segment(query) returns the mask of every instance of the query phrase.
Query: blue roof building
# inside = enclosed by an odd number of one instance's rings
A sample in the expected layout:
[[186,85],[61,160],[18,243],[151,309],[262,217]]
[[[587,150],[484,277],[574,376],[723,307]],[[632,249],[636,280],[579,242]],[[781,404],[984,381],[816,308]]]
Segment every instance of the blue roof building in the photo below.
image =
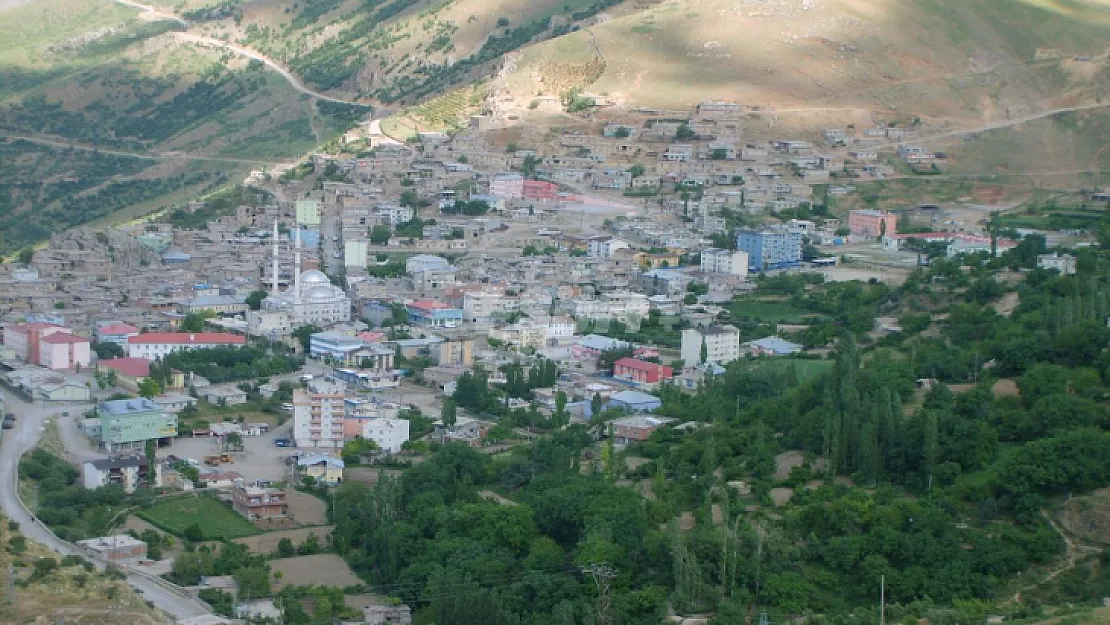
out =
[[662,401],[657,397],[646,393],[630,390],[625,390],[612,395],[609,402],[609,407],[629,409],[634,412],[649,412],[662,406]]
[[799,266],[802,258],[802,231],[781,227],[759,230],[740,230],[737,235],[737,249],[748,253],[750,271],[760,272],[770,270],[784,269]]
[[781,356],[794,354],[802,351],[803,346],[777,337],[771,336],[749,342],[748,345],[753,348],[754,352],[759,355]]

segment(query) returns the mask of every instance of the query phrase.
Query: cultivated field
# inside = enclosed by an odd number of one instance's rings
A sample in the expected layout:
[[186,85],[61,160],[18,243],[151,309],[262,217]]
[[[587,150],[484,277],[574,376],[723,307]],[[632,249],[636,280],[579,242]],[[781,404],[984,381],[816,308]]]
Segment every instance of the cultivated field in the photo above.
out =
[[244,518],[212,497],[201,495],[192,495],[163,500],[151,508],[142,510],[137,515],[168,532],[181,536],[185,528],[194,523],[199,524],[206,539],[233,539],[258,534],[259,530]]
[[276,591],[291,585],[322,585],[338,587],[344,587],[362,584],[360,580],[340,556],[333,554],[319,554],[272,560],[270,564],[272,572],[281,572],[283,577],[278,581]]
[[295,547],[300,545],[307,539],[310,534],[315,534],[323,544],[334,526],[315,527],[269,532],[259,535],[235,539],[234,542],[248,546],[254,553],[267,554],[277,551],[278,543],[284,538],[288,538]]

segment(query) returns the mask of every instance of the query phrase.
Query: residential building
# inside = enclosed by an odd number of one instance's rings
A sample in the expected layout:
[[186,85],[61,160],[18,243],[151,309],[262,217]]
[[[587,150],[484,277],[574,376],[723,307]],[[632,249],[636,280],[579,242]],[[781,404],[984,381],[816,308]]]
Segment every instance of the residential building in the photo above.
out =
[[671,367],[628,357],[615,361],[612,378],[626,382],[638,387],[649,388],[654,388],[670,379],[674,375]]
[[406,309],[411,324],[426,327],[444,327],[449,328],[458,327],[463,321],[463,310],[454,308],[447,304],[433,299],[421,299],[406,304]]
[[307,390],[296,389],[293,396],[294,413],[293,436],[297,447],[309,449],[315,448],[332,449],[341,448],[344,440],[343,427],[345,385],[341,382],[325,379],[309,381]]
[[410,432],[410,423],[407,419],[393,418],[373,418],[363,422],[361,436],[365,439],[374,441],[382,451],[392,454],[398,453],[402,450],[404,443],[409,440]]
[[343,460],[332,456],[321,454],[311,454],[298,457],[297,467],[301,477],[312,477],[318,484],[333,485],[341,483],[343,479],[345,464]]
[[802,253],[802,232],[779,226],[760,230],[740,230],[737,236],[737,248],[748,254],[749,270],[758,272],[796,267],[800,264]]
[[88,367],[91,359],[91,345],[89,339],[68,333],[57,332],[40,338],[39,352],[40,364],[45,367],[54,370],[77,370],[83,367]]
[[594,172],[592,186],[596,188],[619,190],[627,189],[631,185],[632,175],[629,171],[623,169],[611,168],[605,168]]
[[661,407],[662,403],[661,399],[653,395],[633,390],[625,390],[613,394],[609,399],[608,407],[620,409],[635,412],[649,412],[657,409]]
[[593,258],[600,258],[611,259],[618,250],[631,249],[631,245],[625,241],[611,236],[595,236],[587,239],[587,256]]
[[376,206],[374,210],[374,214],[378,223],[396,228],[402,224],[412,221],[415,215],[413,208],[393,203],[383,203]]
[[700,270],[707,273],[730,275],[743,277],[748,275],[749,261],[747,252],[715,248],[709,248],[701,252]]
[[161,465],[155,462],[153,483],[151,483],[148,463],[145,455],[133,455],[87,461],[82,464],[82,479],[83,487],[90,490],[110,485],[119,485],[128,493],[132,493],[141,486],[151,486],[158,487],[162,485]]
[[255,311],[248,311],[246,315],[248,334],[252,336],[265,337],[272,340],[291,335],[292,327],[290,316],[284,312],[277,312],[259,310]]
[[230,346],[235,347],[243,347],[246,343],[246,337],[232,334],[204,332],[196,333],[170,332],[157,332],[140,334],[128,338],[127,348],[128,356],[153,360],[175,352],[194,349]]
[[35,321],[35,322],[12,324],[4,326],[3,337],[5,347],[10,350],[16,358],[31,364],[41,364],[40,355],[40,342],[42,338],[57,333],[73,333],[70,329],[49,322]]
[[1049,270],[1056,270],[1062,275],[1074,275],[1077,270],[1076,264],[1077,260],[1075,256],[1064,254],[1053,253],[1053,254],[1038,255],[1037,264],[1038,268]]
[[286,517],[288,513],[288,507],[286,501],[286,493],[279,489],[239,485],[233,490],[232,497],[233,510],[249,520],[260,520]]
[[695,109],[698,115],[709,115],[713,116],[732,115],[738,115],[741,111],[741,105],[737,103],[724,101],[703,101],[698,104]]
[[519,199],[524,197],[524,178],[521,174],[509,172],[495,175],[490,179],[489,194],[495,196],[507,199]]
[[664,161],[685,163],[693,160],[694,154],[694,146],[690,144],[670,144],[662,154],[660,158]]
[[577,320],[587,319],[592,320],[615,319],[626,323],[635,319],[642,319],[650,312],[650,303],[646,295],[627,291],[615,291],[603,294],[599,299],[577,299],[570,301],[568,308],[571,315]]
[[525,199],[548,201],[554,201],[558,196],[558,186],[551,182],[539,180],[530,180],[526,179],[523,183],[523,195]]
[[[149,375],[151,361],[144,358],[136,358],[127,357],[98,361],[97,368],[101,371],[111,371],[115,373],[119,385],[133,392],[137,392],[139,384]],[[174,371],[167,388],[184,388],[184,373]]]
[[641,415],[620,418],[612,421],[614,444],[625,445],[636,442],[641,442],[647,440],[653,432],[654,432],[677,420],[671,418]]
[[247,393],[235,386],[212,386],[201,391],[201,395],[209,404],[224,406],[230,406],[243,404],[247,402]]
[[473,354],[474,340],[468,338],[441,341],[430,348],[430,353],[438,366],[461,366],[468,367],[473,364]]
[[110,400],[99,403],[97,410],[101,423],[100,449],[109,453],[124,450],[144,450],[147,440],[154,440],[160,445],[169,445],[177,434],[177,417],[164,411],[153,401],[144,398],[132,399]]
[[892,213],[886,211],[870,210],[851,210],[849,216],[849,228],[852,235],[871,237],[880,237],[897,233],[897,217]]
[[76,544],[90,554],[102,560],[113,561],[140,560],[147,558],[148,547],[146,543],[129,535],[123,534],[77,541]]
[[724,325],[701,328],[689,328],[682,331],[680,355],[686,366],[693,366],[702,364],[703,360],[702,355],[703,345],[705,350],[704,363],[726,364],[740,358],[741,354],[740,345],[740,331],[733,326]]
[[639,131],[639,128],[635,126],[613,122],[608,122],[602,129],[603,136],[610,138],[635,138]]
[[295,208],[296,224],[304,226],[318,226],[321,224],[320,203],[316,200],[299,200],[295,202]]
[[463,320],[469,323],[487,323],[496,318],[506,316],[518,308],[518,299],[505,297],[503,293],[484,291],[466,291],[463,297]]
[[184,302],[181,306],[181,313],[188,314],[211,313],[223,316],[230,316],[244,313],[250,309],[242,297],[238,297],[226,295],[207,295],[192,298]]
[[597,358],[602,352],[630,347],[631,343],[595,334],[591,334],[579,338],[572,347],[572,356],[579,360]]
[[443,270],[448,268],[452,265],[447,259],[437,256],[425,254],[419,254],[408,258],[405,262],[406,274],[413,275],[426,271]]
[[94,335],[96,342],[101,343],[115,343],[122,346],[126,346],[128,338],[139,334],[139,329],[135,326],[123,323],[113,323],[101,326],[95,330]]

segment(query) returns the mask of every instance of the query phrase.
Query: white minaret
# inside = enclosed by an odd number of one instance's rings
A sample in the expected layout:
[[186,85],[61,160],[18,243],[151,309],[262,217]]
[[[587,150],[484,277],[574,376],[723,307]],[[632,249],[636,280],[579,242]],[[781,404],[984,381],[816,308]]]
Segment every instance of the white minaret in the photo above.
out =
[[294,317],[296,317],[296,312],[300,299],[301,257],[301,240],[299,226],[295,232],[294,273]]
[[272,276],[272,285],[271,296],[277,296],[279,293],[279,244],[278,239],[279,235],[278,228],[278,223],[275,218],[272,235],[273,241]]

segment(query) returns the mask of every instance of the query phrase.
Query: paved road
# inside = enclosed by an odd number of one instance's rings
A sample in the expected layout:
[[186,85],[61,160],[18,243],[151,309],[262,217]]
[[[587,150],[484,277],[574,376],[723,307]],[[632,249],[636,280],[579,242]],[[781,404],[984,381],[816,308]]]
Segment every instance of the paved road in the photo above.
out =
[[[88,556],[71,544],[61,540],[30,514],[19,499],[17,493],[18,462],[21,454],[34,447],[42,433],[47,417],[62,409],[27,403],[9,392],[5,394],[6,409],[17,416],[16,428],[4,431],[0,445],[0,507],[8,518],[19,523],[21,531],[30,538],[63,555],[74,554]],[[167,583],[132,571],[128,576],[128,582],[143,593],[144,597],[176,618],[188,618],[211,613],[207,606],[197,600],[174,591]]]

